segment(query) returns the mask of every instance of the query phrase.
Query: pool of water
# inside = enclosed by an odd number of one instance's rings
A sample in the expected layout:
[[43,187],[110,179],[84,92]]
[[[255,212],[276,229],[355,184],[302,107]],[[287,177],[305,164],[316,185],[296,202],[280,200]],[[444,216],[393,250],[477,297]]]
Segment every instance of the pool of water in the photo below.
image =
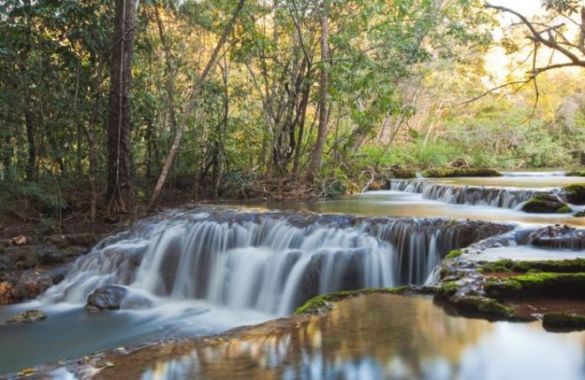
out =
[[585,378],[585,333],[552,334],[544,331],[538,323],[490,322],[447,315],[427,297],[410,297],[387,295],[370,295],[355,298],[337,303],[331,312],[321,316],[293,318],[288,322],[269,323],[228,338],[173,347],[147,349],[113,360],[114,367],[102,371],[96,378],[139,378],[152,380],[194,378],[223,379],[471,379],[552,379],[575,380]]

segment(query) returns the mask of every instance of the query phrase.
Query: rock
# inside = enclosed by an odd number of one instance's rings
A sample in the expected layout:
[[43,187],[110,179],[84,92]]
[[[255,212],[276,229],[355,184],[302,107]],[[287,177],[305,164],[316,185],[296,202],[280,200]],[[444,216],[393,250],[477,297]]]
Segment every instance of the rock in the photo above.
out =
[[575,217],[585,217],[585,211],[580,211],[578,212],[577,212],[574,214],[572,215]]
[[570,203],[578,205],[585,205],[585,185],[581,184],[574,184],[567,186],[562,190],[564,190],[567,201]]
[[22,235],[20,235],[11,239],[11,243],[14,245],[19,246],[26,245],[30,243],[30,238],[26,236]]
[[89,233],[82,233],[78,234],[60,234],[48,236],[45,239],[46,242],[55,245],[56,247],[63,248],[73,246],[83,247],[88,248],[94,245],[98,242],[98,238],[95,234]]
[[5,323],[11,324],[15,324],[30,323],[46,319],[47,315],[39,310],[28,310],[11,317]]
[[388,171],[388,175],[390,178],[399,179],[407,179],[414,178],[416,177],[416,173],[414,170],[398,168],[393,168]]
[[522,211],[530,213],[569,213],[572,211],[569,206],[560,199],[557,195],[551,194],[537,194],[525,203],[522,207]]
[[550,248],[563,249],[574,249],[576,250],[585,248],[585,231],[583,230],[567,226],[554,225],[542,228],[531,233],[528,237],[528,243],[538,246]]
[[88,296],[85,309],[90,312],[98,312],[106,310],[119,310],[125,297],[128,293],[127,288],[115,285],[109,285],[96,289],[93,293]]
[[383,185],[381,182],[377,181],[373,181],[373,182],[369,184],[368,189],[368,190],[373,191],[377,191],[383,189]]
[[50,287],[62,281],[69,267],[67,265],[54,268],[44,271],[28,271],[20,272],[11,277],[5,277],[0,282],[0,305],[15,303],[34,298],[42,293]]
[[585,316],[580,315],[572,313],[547,313],[544,314],[542,323],[544,328],[549,331],[574,331],[585,330]]

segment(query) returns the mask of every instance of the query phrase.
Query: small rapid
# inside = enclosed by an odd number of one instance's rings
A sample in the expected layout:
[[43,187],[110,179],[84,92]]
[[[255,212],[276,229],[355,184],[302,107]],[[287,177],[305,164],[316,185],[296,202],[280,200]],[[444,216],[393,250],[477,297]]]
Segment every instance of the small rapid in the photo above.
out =
[[390,180],[390,190],[420,194],[426,199],[439,201],[450,204],[471,205],[477,205],[501,208],[513,209],[525,202],[535,195],[540,194],[547,194],[551,191],[529,189],[504,188],[494,187],[472,186],[447,184],[418,179],[412,180]]
[[205,211],[174,212],[154,220],[142,222],[132,230],[103,242],[77,261],[61,283],[47,290],[40,300],[49,303],[83,303],[95,289],[108,285],[125,285],[135,293],[175,300],[203,300],[212,304],[235,309],[250,309],[274,315],[286,315],[313,296],[334,291],[376,287],[389,287],[407,284],[423,284],[443,256],[452,249],[461,248],[492,234],[508,231],[513,226],[473,222],[456,222],[440,219],[413,219],[361,218],[345,216],[271,212],[261,213],[221,210]]

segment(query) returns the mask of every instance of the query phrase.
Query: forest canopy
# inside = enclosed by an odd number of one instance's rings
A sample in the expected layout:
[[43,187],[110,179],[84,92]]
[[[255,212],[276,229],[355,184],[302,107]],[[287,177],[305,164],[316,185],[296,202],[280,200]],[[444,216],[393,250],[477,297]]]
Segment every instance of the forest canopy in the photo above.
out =
[[357,189],[370,176],[390,168],[417,170],[452,166],[508,168],[573,167],[583,164],[585,143],[584,4],[573,0],[547,0],[535,14],[524,14],[507,7],[478,0],[186,0],[182,1],[92,0],[5,0],[0,7],[0,138],[2,206],[24,218],[36,218],[51,228],[66,213],[87,213],[90,222],[101,216],[114,220],[139,208],[153,208],[162,201],[283,196],[326,196]]

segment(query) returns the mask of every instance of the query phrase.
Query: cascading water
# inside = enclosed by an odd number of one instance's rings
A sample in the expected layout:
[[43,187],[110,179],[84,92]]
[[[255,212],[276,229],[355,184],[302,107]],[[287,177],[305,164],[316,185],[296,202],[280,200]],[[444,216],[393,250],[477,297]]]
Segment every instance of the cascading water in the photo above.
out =
[[77,261],[63,282],[51,288],[43,296],[41,300],[52,303],[61,302],[84,303],[88,295],[97,288],[111,284],[124,285],[137,293],[179,300],[198,299],[229,308],[256,310],[271,314],[285,315],[308,299],[318,294],[344,289],[357,289],[367,287],[387,287],[405,284],[422,284],[444,254],[453,249],[462,247],[491,235],[507,231],[513,227],[507,225],[487,224],[493,228],[475,225],[482,222],[456,222],[439,219],[415,219],[359,218],[344,216],[319,216],[311,214],[261,213],[238,212],[227,210],[195,211],[167,215],[157,220],[143,222],[132,230],[97,246],[91,253]]
[[451,204],[474,205],[481,205],[493,207],[512,209],[527,201],[535,195],[549,193],[541,190],[499,188],[493,187],[467,186],[444,184],[418,179],[412,180],[394,180],[393,178],[390,182],[390,190],[422,194],[425,199],[435,200]]

